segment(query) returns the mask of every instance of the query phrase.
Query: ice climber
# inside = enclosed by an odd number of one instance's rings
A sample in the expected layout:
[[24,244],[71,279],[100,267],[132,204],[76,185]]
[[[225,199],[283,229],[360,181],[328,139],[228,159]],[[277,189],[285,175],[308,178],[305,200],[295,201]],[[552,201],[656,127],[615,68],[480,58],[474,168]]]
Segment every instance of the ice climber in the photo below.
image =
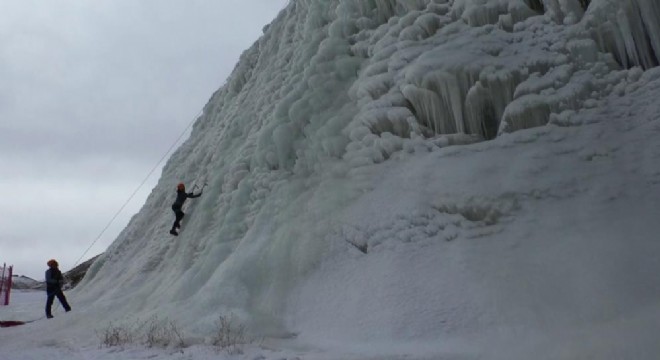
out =
[[47,318],[53,318],[51,310],[55,298],[56,296],[67,313],[72,310],[67,300],[62,291],[62,286],[64,282],[64,278],[61,272],[58,268],[58,261],[52,259],[47,262],[49,268],[45,273],[47,297],[46,307],[45,309]]
[[187,198],[196,198],[202,195],[204,189],[198,194],[194,195],[193,192],[187,193],[185,191],[185,186],[182,182],[177,185],[177,196],[175,201],[172,205],[172,209],[175,214],[175,220],[169,233],[178,237],[178,233],[177,231],[180,227],[180,222],[185,215],[182,209],[183,205]]

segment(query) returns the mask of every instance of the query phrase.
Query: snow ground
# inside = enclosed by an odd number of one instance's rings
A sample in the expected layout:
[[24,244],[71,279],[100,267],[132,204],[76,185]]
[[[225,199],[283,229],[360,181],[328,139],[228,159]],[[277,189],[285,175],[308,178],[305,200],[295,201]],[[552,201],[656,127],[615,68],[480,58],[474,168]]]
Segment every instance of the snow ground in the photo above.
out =
[[[435,1],[362,1],[293,2],[244,56],[226,85],[212,97],[189,140],[171,158],[149,200],[70,297],[74,312],[16,328],[0,329],[0,355],[12,360],[33,358],[127,359],[134,358],[192,359],[223,358],[208,343],[216,316],[233,312],[263,343],[246,348],[244,359],[656,359],[660,346],[655,338],[660,325],[660,244],[656,237],[660,230],[660,141],[660,69],[651,67],[653,49],[630,46],[645,30],[611,34],[611,10],[623,3],[609,0],[594,0],[584,15],[574,1],[542,1],[551,10],[543,17],[521,10],[524,1]],[[193,346],[184,349],[100,348],[94,332],[112,320],[124,325],[157,314],[179,323]],[[172,190],[179,180],[210,183],[202,198],[189,201],[184,228],[178,239],[168,236]],[[43,306],[35,293],[25,293],[0,315],[40,318]],[[654,1],[631,1],[651,14],[659,11]],[[615,13],[619,21],[635,20],[633,11]],[[628,70],[618,66],[615,59],[633,62]],[[460,128],[473,136],[450,135]],[[657,29],[657,21],[643,23]],[[474,142],[498,134],[493,140]]]
[[[211,345],[199,344],[180,348],[175,346],[150,348],[142,344],[132,344],[110,348],[102,346],[102,337],[107,327],[100,324],[85,326],[83,332],[69,332],[61,327],[74,322],[85,316],[76,309],[69,313],[64,313],[61,307],[55,302],[53,319],[45,319],[43,312],[45,301],[45,291],[17,290],[12,293],[12,301],[10,306],[0,307],[0,318],[4,321],[14,320],[25,321],[35,321],[22,326],[7,328],[0,328],[0,360],[30,360],[55,359],[88,360],[167,359],[173,360],[196,359],[202,360],[211,359],[215,360],[243,358],[256,359],[294,359],[298,358],[295,352],[286,353],[282,351],[268,350],[265,343],[259,346],[249,345],[242,347],[243,353],[239,355],[230,355],[226,351]],[[76,298],[67,292],[65,294],[70,302],[75,304]],[[43,339],[34,333],[51,334]]]

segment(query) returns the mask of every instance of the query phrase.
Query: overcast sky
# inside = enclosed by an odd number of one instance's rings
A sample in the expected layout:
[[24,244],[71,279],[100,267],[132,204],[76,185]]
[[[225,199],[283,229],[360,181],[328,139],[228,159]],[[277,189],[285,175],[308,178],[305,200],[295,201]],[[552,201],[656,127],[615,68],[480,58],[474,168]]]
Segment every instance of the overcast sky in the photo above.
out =
[[[262,28],[272,21],[289,0],[0,0],[0,184],[3,190],[0,220],[0,264],[14,265],[14,273],[42,280],[48,258],[58,259],[61,270],[69,270],[88,248],[145,177],[199,112],[215,90],[221,87],[242,53],[262,34]],[[143,204],[160,175],[160,167],[112,225],[81,261],[103,252]]]

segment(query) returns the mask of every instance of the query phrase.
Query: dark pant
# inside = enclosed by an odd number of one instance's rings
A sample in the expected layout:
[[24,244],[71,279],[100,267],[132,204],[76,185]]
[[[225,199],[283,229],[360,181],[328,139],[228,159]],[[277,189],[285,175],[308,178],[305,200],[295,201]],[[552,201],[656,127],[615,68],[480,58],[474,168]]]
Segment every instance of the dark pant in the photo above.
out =
[[172,227],[172,230],[174,230],[178,228],[180,228],[180,222],[184,217],[185,215],[181,208],[182,207],[172,206],[172,210],[174,211],[175,215],[175,220]]
[[63,290],[57,290],[56,291],[48,292],[47,295],[46,309],[45,307],[47,317],[52,317],[52,313],[51,311],[52,305],[54,301],[54,298],[57,297],[60,302],[65,310],[67,312],[71,310],[71,308],[67,301],[67,300],[62,291]]

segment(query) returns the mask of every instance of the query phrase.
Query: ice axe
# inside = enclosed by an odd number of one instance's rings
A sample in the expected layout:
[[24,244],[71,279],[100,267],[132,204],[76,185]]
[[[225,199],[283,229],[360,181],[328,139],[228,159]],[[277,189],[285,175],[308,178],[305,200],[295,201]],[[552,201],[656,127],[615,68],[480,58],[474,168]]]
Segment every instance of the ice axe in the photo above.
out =
[[[200,189],[200,193],[203,192],[204,189],[208,184],[206,181]],[[193,187],[192,191],[194,191],[197,187],[198,189],[198,185],[196,183]]]

